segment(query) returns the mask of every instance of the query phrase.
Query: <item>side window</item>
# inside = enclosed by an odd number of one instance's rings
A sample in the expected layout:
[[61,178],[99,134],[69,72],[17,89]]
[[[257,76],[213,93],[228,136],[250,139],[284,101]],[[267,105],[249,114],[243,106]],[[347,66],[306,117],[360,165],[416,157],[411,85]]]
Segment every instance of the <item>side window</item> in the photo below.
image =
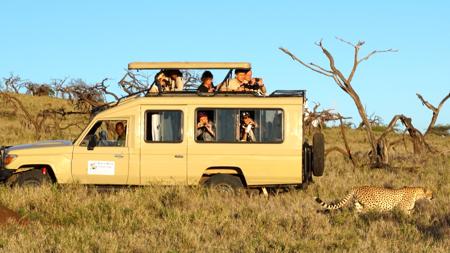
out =
[[216,126],[217,130],[217,142],[236,142],[239,138],[237,129],[239,129],[239,125],[238,110],[234,109],[217,109],[217,122]]
[[147,111],[145,114],[145,142],[182,142],[182,111]]
[[259,117],[260,127],[259,133],[261,142],[265,143],[276,142],[283,142],[283,110],[270,110],[261,110],[257,113],[257,117]]
[[213,110],[203,110],[197,112],[197,120],[195,128],[196,128],[195,133],[195,137],[197,141],[202,142],[212,142],[216,141],[217,137],[217,133],[215,123],[216,122],[215,117],[215,111]]
[[283,141],[283,111],[278,109],[205,109],[197,109],[196,133],[195,137],[197,142],[210,142],[227,143],[232,142],[255,143],[279,143]]
[[87,147],[90,141],[95,142],[92,144],[96,147],[114,147],[112,146],[121,147],[125,147],[127,144],[127,120],[103,120],[95,123],[83,140],[80,145],[81,146]]
[[196,117],[195,134],[195,138],[197,142],[236,142],[239,138],[237,130],[239,126],[238,110],[232,109],[201,109],[197,110]]

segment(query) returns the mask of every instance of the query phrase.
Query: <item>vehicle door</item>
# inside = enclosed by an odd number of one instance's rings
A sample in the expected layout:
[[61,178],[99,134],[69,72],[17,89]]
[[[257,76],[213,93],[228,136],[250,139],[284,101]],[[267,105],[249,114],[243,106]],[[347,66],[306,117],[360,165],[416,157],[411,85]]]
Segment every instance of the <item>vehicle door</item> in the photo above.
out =
[[125,119],[115,119],[111,120],[99,120],[94,123],[80,144],[74,147],[72,163],[72,175],[75,181],[84,184],[126,184],[128,179],[129,167],[129,144],[130,134],[128,130],[128,126],[129,120]]
[[143,139],[141,142],[141,159],[140,163],[141,179],[141,184],[150,184],[154,183],[167,185],[180,184],[187,184],[187,150],[186,137],[183,130],[186,126],[186,107],[178,105],[176,106],[141,106],[141,112],[142,126],[144,130]]

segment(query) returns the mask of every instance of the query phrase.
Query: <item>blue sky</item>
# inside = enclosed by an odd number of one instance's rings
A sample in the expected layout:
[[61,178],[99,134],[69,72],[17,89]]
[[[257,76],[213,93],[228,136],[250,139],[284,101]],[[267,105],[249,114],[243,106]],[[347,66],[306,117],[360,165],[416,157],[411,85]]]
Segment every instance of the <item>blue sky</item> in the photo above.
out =
[[[335,56],[338,65],[344,72],[348,72],[352,62],[352,48],[336,40],[335,35],[350,41],[367,41],[360,54],[365,55],[374,49],[396,48],[400,52],[376,55],[360,66],[353,83],[367,109],[368,114],[374,113],[383,117],[386,123],[396,114],[402,113],[413,118],[413,123],[422,130],[427,126],[432,112],[422,106],[414,93],[419,92],[433,104],[437,104],[450,90],[450,1],[376,1],[370,4],[359,1],[143,1],[23,1],[17,0],[0,2],[0,77],[6,77],[12,72],[32,81],[45,82],[55,78],[81,78],[89,82],[96,82],[108,77],[117,82],[122,77],[128,62],[135,61],[248,61],[252,63],[255,75],[263,77],[270,91],[277,89],[306,89],[309,100],[320,102],[324,108],[333,108],[359,123],[359,117],[351,99],[340,90],[330,79],[305,69],[278,50],[279,45],[285,47],[307,62],[326,64],[326,60],[314,43],[321,39]],[[450,101],[441,112],[438,123],[450,123]]]

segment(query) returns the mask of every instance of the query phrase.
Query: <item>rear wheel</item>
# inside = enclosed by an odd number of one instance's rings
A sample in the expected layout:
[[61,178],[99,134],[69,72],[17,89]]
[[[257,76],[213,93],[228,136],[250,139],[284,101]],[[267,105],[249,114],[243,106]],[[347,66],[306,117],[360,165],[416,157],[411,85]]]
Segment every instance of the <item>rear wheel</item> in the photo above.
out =
[[317,176],[322,176],[324,171],[324,161],[325,157],[324,150],[324,135],[321,133],[315,133],[313,137],[312,154],[312,167],[313,175],[319,177]]
[[241,179],[235,176],[224,174],[218,174],[212,176],[205,182],[205,186],[216,190],[220,192],[232,194],[236,193],[238,189],[243,188],[243,185]]
[[26,171],[19,174],[17,180],[17,185],[21,186],[22,187],[38,187],[44,184],[48,183],[52,182],[51,181],[48,175],[42,173],[42,171],[38,169],[34,169],[32,170]]

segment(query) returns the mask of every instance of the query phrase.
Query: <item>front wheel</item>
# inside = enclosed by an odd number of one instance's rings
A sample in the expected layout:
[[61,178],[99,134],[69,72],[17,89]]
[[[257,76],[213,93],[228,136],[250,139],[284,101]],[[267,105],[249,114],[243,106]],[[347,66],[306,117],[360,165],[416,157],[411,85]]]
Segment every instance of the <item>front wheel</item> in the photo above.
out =
[[236,193],[238,189],[243,188],[243,184],[240,178],[239,178],[235,176],[224,174],[219,174],[211,176],[205,183],[205,186],[219,191],[225,193],[234,194]]
[[38,187],[46,183],[52,182],[51,181],[48,175],[42,173],[42,171],[37,169],[33,169],[33,170],[26,171],[19,174],[17,180],[17,185],[23,187]]

